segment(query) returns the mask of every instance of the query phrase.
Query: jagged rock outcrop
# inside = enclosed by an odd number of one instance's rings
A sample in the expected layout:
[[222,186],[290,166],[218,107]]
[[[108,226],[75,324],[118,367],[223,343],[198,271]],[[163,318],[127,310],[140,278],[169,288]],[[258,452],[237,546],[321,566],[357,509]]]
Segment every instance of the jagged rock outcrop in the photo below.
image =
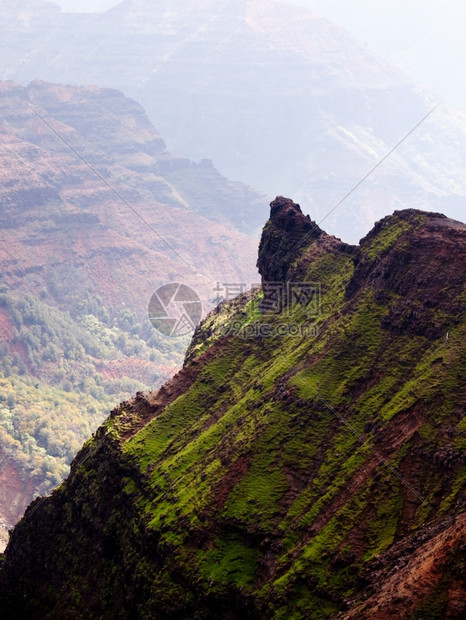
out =
[[308,245],[313,241],[325,234],[316,223],[311,221],[309,216],[302,213],[300,206],[289,199],[279,196],[271,204],[270,218],[265,227],[260,242],[257,266],[262,279],[262,283],[286,282],[288,271],[293,262],[302,252],[304,244]]
[[393,332],[407,332],[433,339],[443,337],[448,339],[449,330],[461,322],[463,309],[462,294],[464,283],[464,247],[466,236],[466,225],[450,220],[443,215],[433,213],[425,214],[413,209],[408,209],[382,219],[361,242],[360,251],[355,254],[355,272],[345,291],[348,299],[363,287],[369,285],[374,291],[375,299],[380,305],[389,304],[390,310],[383,320],[383,326]]
[[[355,249],[320,234],[287,263],[288,272],[322,284],[322,299],[318,314],[293,301],[278,313],[260,313],[261,293],[257,291],[221,305],[197,330],[182,371],[157,393],[141,394],[119,406],[75,459],[69,479],[50,496],[31,505],[14,531],[0,566],[0,601],[7,618],[113,619],[118,618],[363,618],[460,618],[466,613],[464,577],[465,511],[465,467],[456,456],[464,445],[466,301],[457,276],[466,274],[465,225],[427,213],[407,211],[388,217]],[[426,299],[426,287],[442,321],[454,307],[448,339],[408,327],[391,329],[387,321],[407,298],[412,306]],[[260,260],[263,274],[278,268],[270,253],[270,228],[283,226],[283,257],[290,246],[285,235],[300,231],[302,241],[310,230],[308,221],[294,204],[279,197],[265,228]],[[404,273],[413,271],[412,287],[396,289]],[[445,278],[441,290],[431,275],[431,261]],[[379,265],[389,266],[396,271],[384,278]],[[406,257],[396,270],[396,256]]]
[[[285,197],[279,195],[270,205],[270,217],[263,230],[259,249],[257,265],[261,278],[264,297],[264,306],[268,303],[273,305],[277,285],[288,283],[300,284],[306,281],[306,265],[318,254],[323,252],[346,253],[351,253],[355,248],[324,232],[309,216],[303,214],[300,205]],[[290,302],[289,296],[290,291],[284,286],[281,300],[285,306]],[[307,260],[298,260],[304,256]]]

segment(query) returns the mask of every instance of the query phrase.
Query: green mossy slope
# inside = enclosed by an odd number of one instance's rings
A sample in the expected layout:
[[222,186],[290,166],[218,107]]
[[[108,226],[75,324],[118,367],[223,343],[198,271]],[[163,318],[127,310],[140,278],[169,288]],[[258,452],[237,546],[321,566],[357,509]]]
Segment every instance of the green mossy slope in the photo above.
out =
[[[13,533],[0,572],[1,595],[13,617],[60,618],[326,618],[351,612],[363,604],[368,608],[380,565],[386,574],[412,556],[416,568],[416,548],[443,533],[464,511],[466,367],[465,227],[434,215],[405,210],[383,221],[354,249],[324,234],[310,235],[286,270],[289,281],[319,283],[321,303],[310,307],[290,300],[279,313],[263,313],[264,297],[259,290],[221,306],[197,329],[183,370],[157,395],[141,396],[120,406],[76,458],[69,479],[47,499],[33,504]],[[443,617],[423,614],[427,608],[444,610],[449,606],[448,584],[441,577],[411,594],[398,617]],[[265,229],[261,247],[262,276],[267,281],[267,254],[281,232],[280,251],[287,256],[287,222],[272,218]],[[438,565],[455,580],[460,546],[437,556]],[[266,324],[268,336],[257,336]],[[276,256],[269,264],[278,269]]]

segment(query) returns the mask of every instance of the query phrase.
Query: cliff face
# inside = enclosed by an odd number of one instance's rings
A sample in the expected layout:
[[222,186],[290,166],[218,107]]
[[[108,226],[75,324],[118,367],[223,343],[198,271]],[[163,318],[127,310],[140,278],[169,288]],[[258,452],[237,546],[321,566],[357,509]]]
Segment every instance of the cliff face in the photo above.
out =
[[286,282],[288,271],[294,259],[300,255],[303,244],[307,244],[319,238],[323,233],[317,225],[310,220],[309,216],[304,216],[299,205],[290,200],[283,197],[277,197],[271,204],[270,220],[264,230],[259,248],[257,266],[262,278],[262,286],[268,282]]
[[[271,218],[264,229],[259,262],[263,277],[300,275],[300,283],[320,283],[321,304],[290,298],[281,311],[261,313],[262,293],[256,292],[225,303],[209,315],[194,336],[183,370],[157,393],[141,394],[119,406],[75,459],[69,479],[48,498],[34,502],[13,532],[0,569],[2,606],[12,617],[107,618],[393,618],[459,618],[465,614],[464,551],[466,541],[464,431],[466,335],[465,309],[466,225],[436,215],[411,210],[399,212],[379,223],[358,247],[349,247],[319,231],[303,240],[314,228],[294,204],[279,197],[272,205]],[[280,256],[285,256],[301,236],[300,250],[280,273],[268,248],[276,247],[278,229],[283,230]]]
[[263,286],[267,283],[292,281],[297,279],[305,273],[302,266],[306,264],[302,254],[309,248],[311,253],[303,254],[309,262],[313,252],[352,252],[353,247],[326,233],[315,222],[311,221],[309,215],[305,216],[302,212],[300,206],[289,199],[279,196],[271,204],[270,218],[264,228],[260,244],[257,265],[261,277]]

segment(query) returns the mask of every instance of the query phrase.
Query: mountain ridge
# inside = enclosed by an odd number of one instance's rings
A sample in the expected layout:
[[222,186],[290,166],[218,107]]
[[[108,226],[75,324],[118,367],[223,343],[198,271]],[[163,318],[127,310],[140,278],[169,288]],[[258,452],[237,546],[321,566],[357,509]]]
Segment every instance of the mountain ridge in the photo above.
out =
[[[225,618],[366,618],[413,617],[460,617],[464,612],[465,477],[464,446],[465,308],[464,281],[466,225],[429,213],[406,209],[385,219],[356,247],[328,240],[325,232],[304,244],[288,265],[287,279],[299,274],[299,283],[321,283],[321,308],[302,300],[289,300],[276,311],[264,311],[262,293],[256,290],[219,305],[197,328],[183,369],[159,393],[141,393],[121,404],[76,457],[69,479],[48,498],[33,503],[13,532],[0,569],[0,597],[11,614],[34,613],[34,617],[91,618],[171,617]],[[285,248],[296,243],[296,220],[303,220],[306,235],[309,221],[294,202],[278,197],[261,239],[263,275],[267,275],[267,250],[273,250],[279,228]],[[283,326],[308,327],[311,322],[314,332],[283,330]],[[421,307],[430,291],[430,305]],[[252,329],[267,325],[268,332]]]
[[[336,211],[329,213],[434,107],[439,99],[385,63],[341,29],[306,9],[267,0],[220,2],[208,1],[196,6],[176,1],[155,4],[146,0],[142,2],[124,2],[100,15],[73,15],[56,11],[46,25],[34,17],[38,4],[24,3],[27,27],[17,23],[14,15],[5,20],[0,40],[4,42],[0,76],[25,83],[38,78],[61,83],[96,84],[119,89],[141,102],[173,151],[196,160],[210,158],[227,177],[242,180],[272,195],[283,192],[310,206],[317,222],[325,218],[328,231],[354,243],[382,216],[407,205],[426,210],[440,211],[461,220],[465,192],[462,152],[466,149],[466,122],[464,113],[440,105]],[[267,217],[266,208],[249,209],[248,218],[258,228]]]

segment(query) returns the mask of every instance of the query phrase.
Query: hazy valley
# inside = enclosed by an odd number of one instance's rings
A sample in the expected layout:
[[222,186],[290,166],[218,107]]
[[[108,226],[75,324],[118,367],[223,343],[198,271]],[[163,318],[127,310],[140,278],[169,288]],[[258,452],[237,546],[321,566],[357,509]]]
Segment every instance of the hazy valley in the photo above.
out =
[[[0,31],[0,76],[25,84],[38,78],[56,82],[114,87],[141,102],[172,150],[197,161],[208,156],[228,178],[241,180],[269,194],[288,194],[307,206],[318,223],[434,106],[439,99],[387,64],[337,26],[303,8],[266,0],[205,0],[201,2],[172,0],[154,3],[150,0],[125,0],[106,13],[94,15],[66,14],[50,2],[23,0],[21,11],[11,11],[11,0],[1,0],[0,5],[4,19]],[[466,192],[464,177],[466,142],[466,119],[464,113],[440,106],[346,203],[325,220],[326,229],[347,241],[356,243],[380,217],[406,206],[441,212],[461,220]],[[264,205],[259,214],[262,223],[268,215]]]
[[[258,280],[253,261],[258,241],[239,232],[265,198],[242,184],[226,181],[209,162],[196,163],[171,155],[139,105],[115,91],[92,88],[70,88],[36,82],[26,89],[11,82],[0,83],[1,136],[0,249],[1,292],[0,301],[0,335],[2,379],[2,422],[0,516],[3,538],[37,492],[44,493],[61,481],[74,454],[118,400],[169,376],[182,358],[187,339],[167,338],[155,331],[148,318],[148,302],[160,285],[178,281],[188,284],[199,294],[206,310],[214,303],[218,283],[251,283]],[[62,142],[51,127],[95,169],[95,173]],[[127,204],[109,188],[116,190]]]

